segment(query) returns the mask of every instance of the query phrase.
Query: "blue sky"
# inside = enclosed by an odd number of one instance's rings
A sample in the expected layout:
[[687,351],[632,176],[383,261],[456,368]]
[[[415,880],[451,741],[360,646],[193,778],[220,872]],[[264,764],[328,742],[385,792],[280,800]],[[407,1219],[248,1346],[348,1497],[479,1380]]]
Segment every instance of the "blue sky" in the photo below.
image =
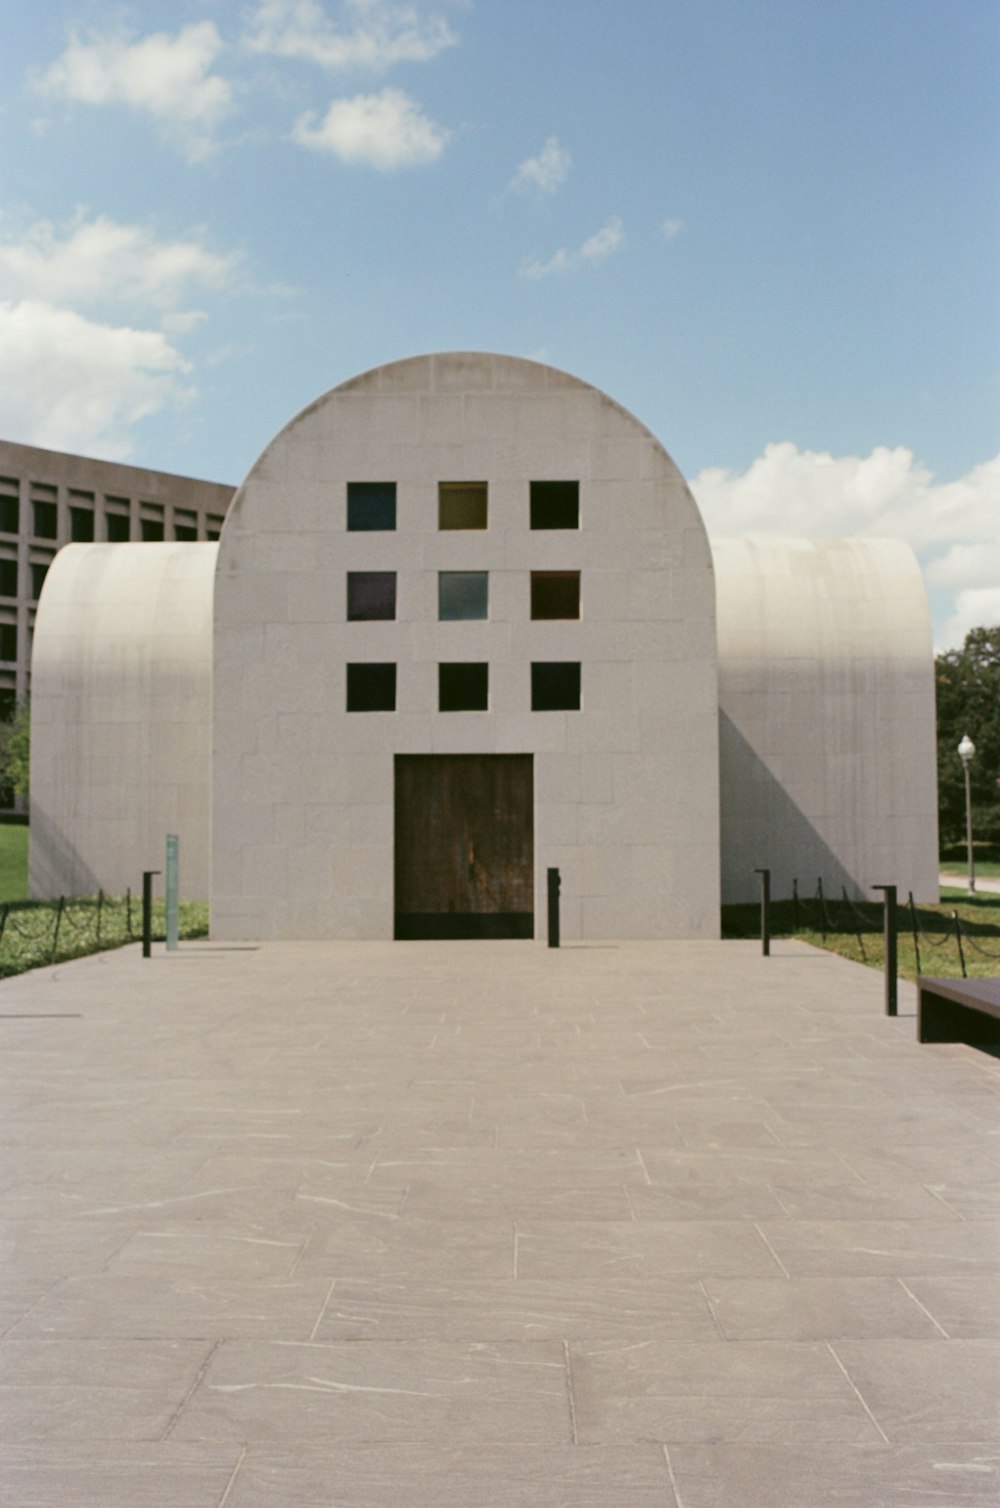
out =
[[605,389],[653,429],[687,476],[715,534],[904,534],[922,558],[942,646],[976,624],[1000,622],[1000,5],[990,0],[579,0],[568,6],[516,0],[173,0],[173,4],[48,0],[42,7],[7,7],[0,50],[0,431],[5,437],[237,483],[273,432],[322,391],[379,362],[438,348],[492,349],[549,361]]

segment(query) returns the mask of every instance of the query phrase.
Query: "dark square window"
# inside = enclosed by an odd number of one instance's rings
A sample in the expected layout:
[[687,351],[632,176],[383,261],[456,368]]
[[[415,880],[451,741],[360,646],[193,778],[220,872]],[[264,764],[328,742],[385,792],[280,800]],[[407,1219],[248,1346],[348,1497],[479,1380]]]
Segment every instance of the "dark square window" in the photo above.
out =
[[488,488],[486,482],[440,482],[439,487],[439,530],[486,530],[488,518]]
[[220,531],[209,528],[206,531],[206,538],[208,542],[218,541],[220,537]]
[[347,531],[387,531],[396,529],[396,482],[347,482]]
[[444,621],[469,620],[485,620],[488,616],[488,572],[439,572],[439,620]]
[[174,531],[174,536],[176,540],[181,541],[192,542],[197,540],[197,528],[194,526],[179,524],[175,524]]
[[439,663],[439,708],[440,712],[483,711],[488,710],[488,665],[484,663],[458,663]]
[[578,619],[580,615],[580,571],[532,571],[531,576],[531,619]]
[[50,562],[33,562],[31,566],[32,598],[36,600],[40,597],[45,578],[48,571]]
[[17,626],[12,624],[2,624],[0,628],[0,661],[16,661],[17,655]]
[[16,597],[18,585],[18,567],[16,559],[2,558],[0,562],[0,595],[7,597]]
[[579,481],[531,481],[530,486],[530,528],[535,529],[579,529]]
[[124,542],[130,539],[130,520],[128,516],[109,513],[106,518],[107,541],[112,542]]
[[71,540],[75,542],[92,542],[94,538],[94,514],[92,508],[70,507],[70,530]]
[[17,496],[3,495],[0,499],[0,531],[8,533],[17,533],[19,529],[19,500]]
[[531,694],[533,711],[556,710],[579,710],[581,703],[581,667],[579,662],[536,662],[531,664]]
[[396,615],[396,572],[349,572],[347,576],[347,617],[349,621],[394,620]]
[[36,501],[32,503],[33,513],[33,531],[36,538],[54,539],[57,537],[57,505],[53,502],[42,502]]
[[164,540],[164,525],[162,520],[157,520],[142,518],[140,524],[142,542],[157,542]]
[[395,712],[396,692],[396,663],[356,663],[347,665],[347,712]]
[[205,519],[207,538],[211,540],[218,540],[224,523],[224,518],[220,516],[208,514]]
[[12,688],[1,688],[0,693],[0,721],[8,722],[13,718],[17,708],[17,700],[16,691]]

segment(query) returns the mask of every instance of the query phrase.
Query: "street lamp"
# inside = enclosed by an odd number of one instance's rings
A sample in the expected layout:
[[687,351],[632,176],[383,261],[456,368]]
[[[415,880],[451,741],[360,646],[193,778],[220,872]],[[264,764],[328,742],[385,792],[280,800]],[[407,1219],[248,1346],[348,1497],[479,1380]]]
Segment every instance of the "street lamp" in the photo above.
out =
[[969,895],[975,895],[975,876],[973,850],[971,793],[970,782],[970,765],[976,751],[974,744],[966,733],[960,743],[957,750],[963,766],[965,785],[968,868],[969,872],[968,885]]

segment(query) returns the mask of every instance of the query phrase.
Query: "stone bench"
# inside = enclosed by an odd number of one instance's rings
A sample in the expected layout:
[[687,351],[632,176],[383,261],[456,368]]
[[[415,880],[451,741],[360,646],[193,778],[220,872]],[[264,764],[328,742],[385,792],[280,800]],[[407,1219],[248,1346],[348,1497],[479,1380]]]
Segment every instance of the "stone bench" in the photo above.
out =
[[935,1042],[963,1042],[971,1045],[1000,1044],[1000,978],[960,979],[918,976],[918,1041],[922,1043]]

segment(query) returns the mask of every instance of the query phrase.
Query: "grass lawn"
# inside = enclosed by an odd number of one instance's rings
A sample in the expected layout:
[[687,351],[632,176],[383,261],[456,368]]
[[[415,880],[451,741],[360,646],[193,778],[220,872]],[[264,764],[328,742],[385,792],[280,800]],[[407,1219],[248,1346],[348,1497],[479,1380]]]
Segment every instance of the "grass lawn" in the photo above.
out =
[[2,823],[0,827],[0,904],[27,899],[28,859],[28,825]]
[[[995,844],[973,842],[975,873],[984,877],[1000,877],[1000,848]],[[942,871],[961,876],[968,874],[968,857],[966,845],[962,843],[942,846],[940,857],[940,867]]]

